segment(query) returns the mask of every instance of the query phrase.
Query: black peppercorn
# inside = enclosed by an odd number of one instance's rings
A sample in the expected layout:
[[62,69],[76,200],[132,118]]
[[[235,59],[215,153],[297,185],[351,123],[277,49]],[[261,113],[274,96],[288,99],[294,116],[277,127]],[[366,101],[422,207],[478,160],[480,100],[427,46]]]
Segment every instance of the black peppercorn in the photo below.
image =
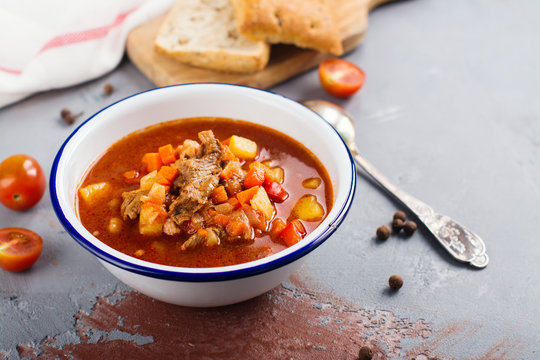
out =
[[113,93],[114,89],[114,88],[110,83],[106,83],[104,86],[104,93],[107,95],[111,95]]
[[390,288],[394,290],[398,290],[402,287],[403,283],[403,279],[398,275],[391,275],[388,281]]
[[417,224],[413,221],[407,221],[403,226],[403,230],[406,235],[412,235],[417,229]]
[[394,221],[395,219],[399,219],[403,221],[404,223],[406,219],[406,214],[402,211],[397,211],[393,216]]
[[73,114],[67,114],[63,119],[66,123],[70,125],[74,123],[75,121],[75,116],[74,118]]
[[399,233],[402,228],[403,228],[404,222],[402,219],[398,218],[394,218],[392,222],[392,228],[395,232]]
[[383,225],[376,229],[376,235],[379,240],[385,240],[389,238],[391,233],[390,227],[386,225]]
[[371,360],[373,356],[373,352],[371,348],[367,346],[362,346],[359,351],[359,353],[358,360]]
[[66,124],[72,124],[75,122],[76,116],[72,114],[70,110],[66,108],[65,108],[63,109],[62,109],[60,114],[62,118]]
[[65,108],[63,109],[62,109],[60,114],[63,119],[67,116],[70,115],[71,115],[71,111],[69,109]]

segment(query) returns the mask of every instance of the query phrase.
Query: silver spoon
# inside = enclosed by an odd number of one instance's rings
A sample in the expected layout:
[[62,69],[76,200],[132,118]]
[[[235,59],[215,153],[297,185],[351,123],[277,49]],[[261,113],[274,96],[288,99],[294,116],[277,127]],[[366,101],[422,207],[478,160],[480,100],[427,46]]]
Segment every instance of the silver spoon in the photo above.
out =
[[355,144],[355,131],[352,117],[342,108],[330,102],[323,100],[308,100],[300,102],[318,114],[334,127],[341,136],[349,148],[358,166],[364,170],[374,181],[405,206],[421,221],[447,251],[456,259],[477,268],[483,268],[488,265],[489,259],[486,253],[485,243],[480,237],[447,216],[437,213],[429,206],[397,187],[360,155]]

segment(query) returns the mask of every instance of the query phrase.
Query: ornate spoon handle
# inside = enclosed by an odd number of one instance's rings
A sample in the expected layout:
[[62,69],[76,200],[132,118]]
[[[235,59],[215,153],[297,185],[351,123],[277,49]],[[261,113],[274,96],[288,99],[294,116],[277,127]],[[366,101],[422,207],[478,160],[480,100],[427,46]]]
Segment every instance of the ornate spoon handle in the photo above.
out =
[[486,249],[485,244],[481,238],[473,232],[462,226],[447,216],[437,213],[429,206],[399,188],[390,181],[359,154],[354,144],[349,144],[350,149],[357,164],[374,180],[391,195],[412,211],[416,216],[427,228],[447,251],[456,259],[478,268],[483,268],[488,265],[489,259],[486,253]]

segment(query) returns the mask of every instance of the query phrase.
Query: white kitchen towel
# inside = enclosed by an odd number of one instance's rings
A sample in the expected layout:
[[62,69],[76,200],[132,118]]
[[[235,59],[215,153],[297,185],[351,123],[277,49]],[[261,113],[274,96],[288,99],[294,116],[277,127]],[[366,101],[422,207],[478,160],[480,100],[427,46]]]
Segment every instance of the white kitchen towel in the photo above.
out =
[[0,5],[0,108],[37,92],[74,85],[100,76],[113,69],[118,65],[124,53],[126,37],[131,29],[165,12],[174,4],[175,0],[7,0],[1,0]]

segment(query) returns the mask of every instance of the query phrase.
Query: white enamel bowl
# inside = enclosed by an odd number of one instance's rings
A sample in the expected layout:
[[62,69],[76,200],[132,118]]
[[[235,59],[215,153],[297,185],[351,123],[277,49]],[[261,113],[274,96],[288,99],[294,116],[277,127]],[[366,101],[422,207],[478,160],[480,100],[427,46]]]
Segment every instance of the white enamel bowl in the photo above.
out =
[[[98,258],[105,268],[126,284],[146,295],[168,303],[196,307],[211,307],[236,303],[259,295],[277,286],[298,268],[303,258],[327,239],[345,218],[355,193],[355,167],[350,153],[342,140],[333,128],[315,113],[291,99],[266,91],[234,85],[204,83],[179,85],[155,89],[137,94],[122,100],[98,112],[76,129],[60,148],[53,164],[50,181],[50,191],[54,209],[59,219],[69,234],[83,247]],[[289,248],[266,258],[239,265],[211,268],[186,268],[161,265],[141,260],[122,253],[104,244],[83,227],[79,220],[75,202],[76,189],[89,167],[110,145],[131,132],[164,121],[199,116],[222,117],[240,119],[272,127],[300,141],[315,154],[328,170],[334,190],[334,205],[323,222],[300,242]]]

